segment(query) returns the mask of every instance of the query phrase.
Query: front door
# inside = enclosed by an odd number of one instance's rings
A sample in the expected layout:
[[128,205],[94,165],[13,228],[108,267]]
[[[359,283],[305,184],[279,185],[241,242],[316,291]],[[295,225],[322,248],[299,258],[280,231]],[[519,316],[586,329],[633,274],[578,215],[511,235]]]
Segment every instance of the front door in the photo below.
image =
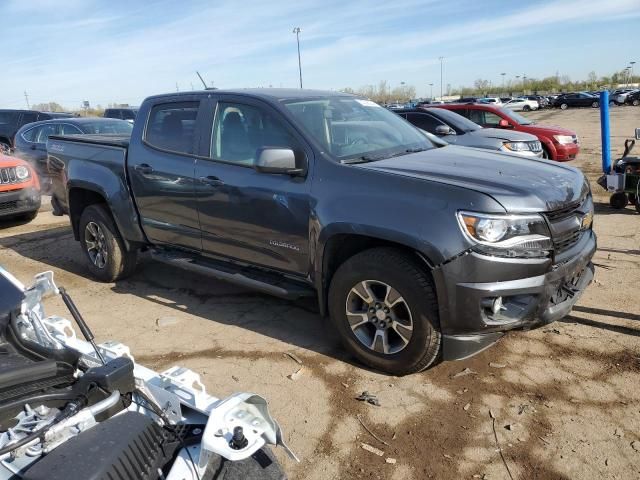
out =
[[198,116],[200,108],[200,100],[195,97],[191,100],[180,97],[174,101],[164,99],[151,107],[142,142],[133,142],[128,153],[128,170],[134,195],[141,218],[143,230],[152,243],[198,251],[202,248],[195,193],[194,174],[198,140]]
[[[204,254],[220,256],[295,274],[307,274],[309,262],[309,230],[310,208],[309,201],[312,153],[301,137],[278,111],[261,102],[244,98],[225,97],[225,99],[211,104],[211,129],[207,139],[208,159],[198,158],[196,165],[197,192]],[[301,162],[309,162],[306,176],[295,177],[290,175],[260,173],[253,168],[257,150],[264,146],[293,148]]]

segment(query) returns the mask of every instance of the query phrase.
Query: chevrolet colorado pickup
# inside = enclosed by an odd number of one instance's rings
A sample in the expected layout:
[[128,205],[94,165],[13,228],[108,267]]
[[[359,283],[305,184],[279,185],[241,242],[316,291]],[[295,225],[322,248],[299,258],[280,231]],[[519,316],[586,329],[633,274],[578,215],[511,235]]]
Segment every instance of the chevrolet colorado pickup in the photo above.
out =
[[286,298],[317,297],[321,314],[330,316],[347,349],[368,366],[398,375],[421,371],[440,359],[463,359],[488,347],[510,330],[531,328],[565,317],[593,277],[596,237],[591,227],[593,206],[589,184],[579,169],[550,162],[458,146],[437,146],[423,133],[393,113],[368,100],[347,94],[306,90],[252,89],[187,92],[149,97],[143,102],[130,137],[50,137],[47,144],[49,169],[53,176],[53,198],[59,210],[68,213],[75,238],[80,242],[89,271],[101,281],[114,282],[134,272],[138,251],[147,249],[157,259]]

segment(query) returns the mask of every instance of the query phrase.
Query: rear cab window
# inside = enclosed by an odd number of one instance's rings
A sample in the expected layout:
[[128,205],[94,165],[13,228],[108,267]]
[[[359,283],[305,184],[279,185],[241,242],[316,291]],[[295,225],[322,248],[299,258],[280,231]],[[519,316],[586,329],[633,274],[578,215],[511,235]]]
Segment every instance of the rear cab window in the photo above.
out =
[[155,105],[151,108],[145,129],[144,138],[146,144],[154,148],[175,153],[194,154],[195,150],[195,140],[196,122],[200,101],[182,101],[180,102],[169,102]]

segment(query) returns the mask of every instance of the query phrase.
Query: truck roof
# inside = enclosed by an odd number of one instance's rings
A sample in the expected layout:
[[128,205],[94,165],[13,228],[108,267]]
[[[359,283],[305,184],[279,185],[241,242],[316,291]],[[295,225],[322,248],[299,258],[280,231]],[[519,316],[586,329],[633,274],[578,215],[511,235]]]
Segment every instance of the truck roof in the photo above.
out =
[[169,93],[156,95],[149,97],[155,99],[164,97],[189,96],[195,94],[211,93],[233,95],[245,95],[278,101],[283,100],[317,97],[337,96],[352,97],[352,94],[335,91],[330,91],[307,89],[285,88],[243,88],[239,89],[220,89],[210,90],[190,91]]

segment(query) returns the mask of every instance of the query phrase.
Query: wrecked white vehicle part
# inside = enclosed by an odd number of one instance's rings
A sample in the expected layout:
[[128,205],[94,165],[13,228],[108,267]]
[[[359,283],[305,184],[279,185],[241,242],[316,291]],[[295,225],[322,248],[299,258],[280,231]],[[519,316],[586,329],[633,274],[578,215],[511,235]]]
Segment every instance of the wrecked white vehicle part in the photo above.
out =
[[[172,367],[161,374],[135,363],[129,348],[118,342],[93,343],[93,336],[68,295],[56,286],[51,271],[38,275],[33,286],[27,289],[0,267],[0,348],[4,354],[0,360],[0,480],[20,478],[36,480],[44,479],[107,478],[114,474],[118,478],[184,480],[208,478],[243,479],[284,479],[284,474],[267,446],[280,444],[293,459],[298,460],[283,441],[280,427],[269,414],[266,401],[260,396],[248,393],[238,393],[221,400],[208,394],[197,373],[183,367]],[[70,320],[56,316],[46,317],[41,299],[60,293],[88,342],[79,338]]]

